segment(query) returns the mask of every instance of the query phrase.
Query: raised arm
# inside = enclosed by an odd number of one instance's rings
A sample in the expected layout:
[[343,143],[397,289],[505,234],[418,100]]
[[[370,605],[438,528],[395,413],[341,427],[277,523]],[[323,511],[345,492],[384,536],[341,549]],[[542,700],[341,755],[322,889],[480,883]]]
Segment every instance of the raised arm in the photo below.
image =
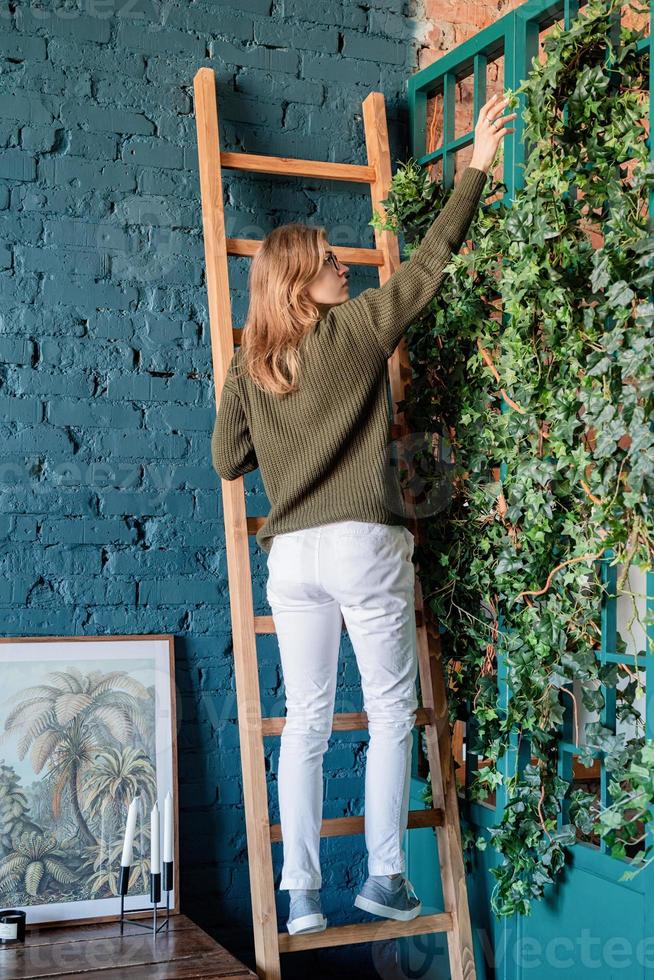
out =
[[480,109],[476,123],[472,157],[443,209],[428,229],[422,240],[409,259],[400,265],[383,286],[365,290],[355,298],[331,309],[329,315],[352,336],[366,335],[372,339],[387,358],[391,356],[408,325],[416,320],[438,290],[444,278],[444,270],[454,253],[461,247],[476,210],[499,145],[506,134],[516,130],[503,124],[517,117],[515,113],[501,115],[510,98],[499,99],[494,94]]
[[453,255],[461,246],[478,207],[487,176],[487,171],[468,165],[444,206],[430,226],[410,258],[403,262],[384,285],[363,290],[357,297],[329,310],[338,324],[339,318],[350,332],[361,331],[371,334],[387,358],[391,356],[407,327],[416,320],[437,292],[444,278],[444,270]]

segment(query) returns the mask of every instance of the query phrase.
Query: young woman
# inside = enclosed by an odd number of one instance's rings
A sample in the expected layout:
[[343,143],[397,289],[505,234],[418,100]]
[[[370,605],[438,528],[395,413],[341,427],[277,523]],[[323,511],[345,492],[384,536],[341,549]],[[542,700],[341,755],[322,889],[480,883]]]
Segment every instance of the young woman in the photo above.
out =
[[337,260],[322,229],[292,222],[269,232],[252,262],[249,279],[250,303],[241,343],[229,365],[212,436],[212,463],[222,479],[230,480],[259,467],[271,511],[255,537],[268,556],[267,594],[278,638],[286,698],[286,716],[280,746],[278,785],[284,856],[280,888],[290,890],[289,933],[320,931],[327,926],[320,905],[321,876],[319,850],[323,800],[322,764],[332,727],[341,632],[343,619],[356,655],[369,731],[365,776],[365,838],[368,854],[368,877],[355,900],[355,906],[385,918],[410,919],[421,913],[421,904],[406,877],[402,838],[407,825],[412,735],[415,722],[417,663],[413,556],[414,539],[408,527],[399,483],[386,463],[390,419],[387,395],[387,363],[408,325],[415,321],[439,289],[452,254],[459,250],[475,213],[496,151],[516,113],[502,116],[508,100],[491,97],[479,111],[471,162],[419,245],[381,288],[370,288],[349,299],[347,266]]

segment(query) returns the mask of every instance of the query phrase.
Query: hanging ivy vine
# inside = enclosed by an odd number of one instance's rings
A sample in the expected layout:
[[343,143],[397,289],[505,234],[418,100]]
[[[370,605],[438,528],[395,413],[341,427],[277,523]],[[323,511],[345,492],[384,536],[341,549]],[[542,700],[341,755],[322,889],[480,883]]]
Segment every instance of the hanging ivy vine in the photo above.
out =
[[[496,195],[508,189],[489,176],[483,202],[468,233],[474,247],[453,256],[443,288],[407,337],[414,379],[403,404],[414,432],[426,433],[421,451],[414,444],[413,475],[419,472],[423,510],[416,556],[426,607],[441,629],[441,648],[449,686],[450,720],[472,716],[467,748],[486,763],[473,771],[468,798],[480,802],[501,785],[507,800],[500,823],[480,838],[466,828],[467,856],[491,844],[498,854],[491,905],[496,915],[527,914],[564,867],[566,847],[591,830],[606,841],[613,856],[631,858],[632,875],[651,861],[643,830],[654,815],[654,748],[634,701],[642,692],[636,666],[599,662],[601,604],[608,598],[600,564],[623,564],[617,587],[624,592],[628,566],[652,569],[654,470],[654,303],[654,240],[647,214],[648,195],[654,188],[654,165],[649,162],[643,122],[648,113],[648,56],[636,49],[644,31],[615,26],[621,4],[604,0],[590,3],[566,31],[557,24],[544,40],[545,62],[533,59],[530,75],[512,97],[511,112],[524,95],[525,181],[509,207]],[[386,219],[376,215],[371,224],[403,234],[409,255],[447,195],[413,159],[397,168],[385,206]],[[559,774],[559,744],[564,720],[569,719],[582,764],[600,757],[610,776],[611,806],[605,807]],[[579,707],[572,688],[578,678],[586,710],[602,712],[608,690],[615,689],[618,720],[630,722],[630,738],[597,721],[578,732]],[[447,438],[452,458],[444,463],[434,457],[431,433]],[[527,753],[525,764],[505,765],[512,737]],[[504,702],[497,668],[503,669],[509,696]]]

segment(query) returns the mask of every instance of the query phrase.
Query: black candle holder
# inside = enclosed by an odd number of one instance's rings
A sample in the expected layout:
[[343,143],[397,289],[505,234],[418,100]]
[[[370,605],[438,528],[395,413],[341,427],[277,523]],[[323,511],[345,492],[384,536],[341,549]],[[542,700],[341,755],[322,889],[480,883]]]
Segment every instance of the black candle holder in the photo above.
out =
[[[151,931],[155,937],[160,930],[168,928],[170,915],[169,906],[169,899],[173,884],[173,862],[163,861],[163,874],[150,872],[150,900],[153,904],[147,907],[124,909],[124,903],[128,888],[130,866],[121,865],[119,874],[120,914],[120,930],[122,936],[124,927],[126,921]],[[153,911],[152,924],[135,919],[126,919],[125,916],[133,912],[140,912],[143,911]],[[161,899],[162,879],[163,876],[163,889],[166,894],[165,918],[157,927],[157,912],[165,909],[157,907]]]

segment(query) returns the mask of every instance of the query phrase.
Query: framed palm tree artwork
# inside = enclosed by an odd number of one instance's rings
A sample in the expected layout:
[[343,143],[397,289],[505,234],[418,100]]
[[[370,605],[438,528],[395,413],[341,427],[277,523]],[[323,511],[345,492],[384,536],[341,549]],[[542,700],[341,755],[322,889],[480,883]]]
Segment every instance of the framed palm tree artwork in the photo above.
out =
[[24,909],[28,928],[32,924],[52,925],[116,920],[120,917],[119,875],[129,803],[137,796],[138,812],[124,910],[149,908],[151,810],[156,801],[161,812],[168,791],[172,797],[174,887],[168,894],[170,914],[179,913],[179,890],[176,710],[173,636],[167,635],[0,638],[0,906]]

